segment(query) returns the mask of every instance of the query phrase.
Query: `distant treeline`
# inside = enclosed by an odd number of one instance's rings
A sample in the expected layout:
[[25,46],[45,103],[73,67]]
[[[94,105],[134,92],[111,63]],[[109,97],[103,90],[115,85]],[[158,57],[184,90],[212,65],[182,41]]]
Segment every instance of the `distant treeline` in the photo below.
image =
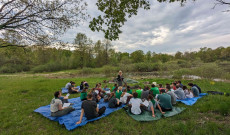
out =
[[5,47],[0,47],[0,73],[12,73],[25,71],[40,72],[48,72],[64,70],[71,69],[94,68],[99,68],[104,66],[111,67],[117,67],[117,69],[121,69],[127,72],[142,72],[163,71],[167,71],[172,69],[189,68],[195,67],[202,63],[218,62],[223,64],[223,61],[230,61],[230,47],[224,48],[225,47],[220,47],[216,49],[207,48],[205,47],[196,52],[178,52],[174,55],[164,54],[158,54],[153,51],[149,51],[145,54],[142,50],[138,50],[131,53],[123,52],[116,52],[112,47],[111,43],[106,40],[102,41],[98,41],[94,43],[90,40],[83,34],[78,34],[75,39],[74,43],[76,43],[76,50],[73,51],[60,49],[50,48],[40,46],[24,47],[11,46]]

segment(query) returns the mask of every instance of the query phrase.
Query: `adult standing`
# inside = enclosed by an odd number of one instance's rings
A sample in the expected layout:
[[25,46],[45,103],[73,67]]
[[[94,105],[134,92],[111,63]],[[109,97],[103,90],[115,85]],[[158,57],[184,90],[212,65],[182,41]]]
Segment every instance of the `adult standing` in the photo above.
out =
[[117,77],[118,85],[118,86],[122,86],[122,83],[124,79],[123,76],[121,69],[118,74],[118,79]]

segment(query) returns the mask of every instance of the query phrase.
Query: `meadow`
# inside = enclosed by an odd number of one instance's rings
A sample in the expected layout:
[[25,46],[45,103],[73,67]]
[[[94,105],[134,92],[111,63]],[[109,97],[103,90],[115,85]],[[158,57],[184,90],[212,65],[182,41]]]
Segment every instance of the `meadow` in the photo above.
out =
[[[89,84],[89,85],[94,87],[96,83],[111,79],[104,77],[92,77],[58,78],[51,78],[34,74],[24,76],[15,74],[17,75],[10,75],[0,76],[0,135],[19,134],[65,134],[101,134],[105,135],[112,134],[130,134],[134,135],[139,134],[188,134],[192,135],[203,134],[230,134],[230,97],[219,95],[209,95],[199,99],[197,103],[192,106],[187,106],[178,102],[176,106],[186,107],[186,110],[180,114],[169,118],[163,118],[157,121],[147,122],[139,122],[134,120],[126,114],[124,110],[122,109],[113,113],[108,116],[96,121],[87,124],[72,131],[69,131],[65,129],[64,125],[59,125],[58,122],[51,121],[39,114],[34,112],[33,111],[39,107],[50,104],[54,92],[65,86],[65,84],[71,80],[76,82],[78,86],[82,80],[86,80]],[[204,80],[195,80],[191,82],[198,84],[202,89],[202,93],[211,90],[230,93],[230,83],[224,82],[209,83],[212,81],[202,79]],[[170,79],[149,78],[151,79],[139,79],[139,85],[144,86],[143,82],[149,81],[150,82],[156,81],[154,82],[165,84],[175,80]],[[69,98],[79,97],[81,94],[72,94]],[[186,84],[192,80],[182,80],[182,84]],[[111,88],[114,84],[106,84]],[[105,82],[101,84],[104,86]],[[132,86],[137,84],[131,84]]]

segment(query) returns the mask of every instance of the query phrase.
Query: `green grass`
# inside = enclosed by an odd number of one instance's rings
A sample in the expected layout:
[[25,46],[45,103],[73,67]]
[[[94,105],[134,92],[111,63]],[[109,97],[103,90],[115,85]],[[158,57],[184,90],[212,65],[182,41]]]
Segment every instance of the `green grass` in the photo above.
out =
[[[230,134],[230,122],[229,124],[230,116],[230,97],[227,97],[219,95],[210,95],[198,100],[198,102],[192,106],[186,106],[182,103],[178,103],[177,106],[186,107],[187,109],[180,114],[173,117],[161,119],[157,121],[147,122],[137,122],[127,115],[122,109],[112,114],[97,121],[91,122],[84,126],[71,131],[66,130],[64,126],[58,124],[58,122],[51,121],[37,113],[33,112],[36,109],[41,106],[48,105],[53,97],[53,93],[65,85],[68,81],[72,80],[79,84],[84,80],[88,81],[91,86],[93,86],[97,83],[109,78],[75,78],[55,79],[51,79],[39,76],[8,76],[4,77],[0,76],[0,134],[4,135],[7,134],[62,134],[82,134],[80,135],[89,134],[130,134],[134,135],[139,134],[192,134],[196,135],[199,134]],[[213,85],[211,85],[209,80],[198,80],[193,82],[197,84],[202,88],[203,92],[211,90],[226,92],[230,93],[230,83],[217,82]],[[142,80],[138,80],[143,87],[142,83],[147,81],[151,82],[155,81],[164,84],[172,82],[174,80],[162,79],[144,79]],[[74,98],[80,96],[80,94],[72,94],[69,98]],[[182,80],[185,85],[190,81]],[[108,85],[112,87],[113,83]]]

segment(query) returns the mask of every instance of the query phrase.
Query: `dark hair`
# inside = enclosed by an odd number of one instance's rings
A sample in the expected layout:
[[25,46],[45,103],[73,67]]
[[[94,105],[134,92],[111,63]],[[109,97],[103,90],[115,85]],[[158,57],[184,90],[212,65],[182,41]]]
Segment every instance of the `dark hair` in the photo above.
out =
[[175,83],[171,83],[176,86],[176,83],[174,82]]
[[138,93],[134,92],[133,95],[134,98],[137,98],[138,97]]
[[155,87],[155,85],[153,84],[150,86]]
[[166,89],[170,89],[169,90],[171,89],[170,85],[166,85]]
[[176,84],[176,88],[179,88],[181,86],[177,85]]
[[164,85],[160,84],[159,83],[159,87],[162,87]]
[[189,86],[193,86],[193,83],[188,83]]
[[60,93],[60,91],[56,91],[54,94],[55,98],[59,98],[58,97]]
[[165,89],[161,89],[161,91],[160,89],[161,93],[165,93],[166,92]]
[[152,100],[153,98],[153,97],[150,93],[147,98],[148,99]]
[[114,86],[116,87],[117,85],[115,82]]
[[83,92],[87,92],[88,87],[86,87],[81,91]]
[[177,82],[181,84],[181,81],[177,81]]
[[75,84],[75,82],[71,82],[71,85]]
[[87,99],[91,99],[93,96],[90,92],[87,96]]
[[72,81],[69,82],[72,83]]
[[127,90],[129,91],[130,90],[130,86],[127,86]]
[[185,86],[183,86],[182,89],[185,90],[188,88]]

